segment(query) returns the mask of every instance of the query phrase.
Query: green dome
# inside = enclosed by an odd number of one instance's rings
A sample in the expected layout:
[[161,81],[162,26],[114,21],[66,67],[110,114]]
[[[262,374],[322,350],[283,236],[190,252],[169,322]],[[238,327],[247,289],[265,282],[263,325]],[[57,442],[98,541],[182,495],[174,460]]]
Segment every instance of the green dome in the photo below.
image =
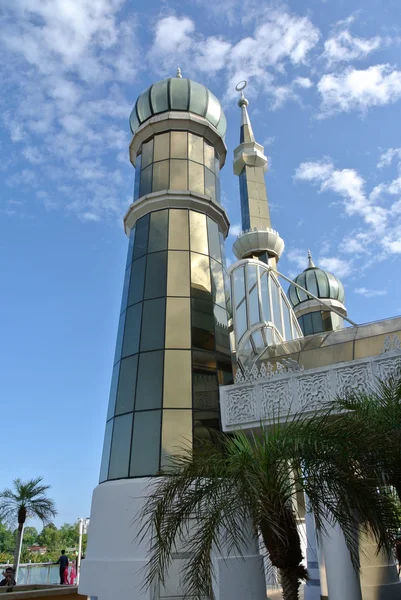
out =
[[203,85],[186,78],[176,77],[166,79],[155,83],[138,97],[130,116],[130,126],[132,133],[143,123],[155,115],[168,111],[188,111],[205,118],[215,127],[223,138],[226,131],[226,119],[220,103],[213,93]]
[[[343,286],[339,279],[329,272],[325,271],[314,266],[310,259],[310,266],[295,278],[294,282],[306,289],[320,299],[329,299],[336,300],[343,303],[345,298]],[[294,308],[303,302],[312,299],[311,297],[291,283],[287,293],[291,303]]]

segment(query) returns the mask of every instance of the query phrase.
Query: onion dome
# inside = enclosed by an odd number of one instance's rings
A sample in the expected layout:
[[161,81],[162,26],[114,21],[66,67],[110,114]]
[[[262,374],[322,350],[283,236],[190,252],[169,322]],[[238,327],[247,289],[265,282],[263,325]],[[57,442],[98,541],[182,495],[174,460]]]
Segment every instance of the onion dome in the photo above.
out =
[[[314,264],[310,251],[308,251],[308,267],[301,273],[293,281],[313,294],[318,298],[324,300],[330,300],[343,305],[345,297],[343,285],[338,278],[331,273],[318,268]],[[300,304],[307,301],[312,301],[312,298],[293,284],[290,284],[287,294],[294,309],[301,308]]]
[[182,78],[181,72],[179,68],[176,77],[162,80],[153,84],[138,97],[130,116],[130,127],[133,134],[142,124],[155,115],[169,111],[190,112],[205,118],[210,124],[216,128],[223,139],[226,132],[226,119],[220,103],[214,94],[203,85],[186,78]]

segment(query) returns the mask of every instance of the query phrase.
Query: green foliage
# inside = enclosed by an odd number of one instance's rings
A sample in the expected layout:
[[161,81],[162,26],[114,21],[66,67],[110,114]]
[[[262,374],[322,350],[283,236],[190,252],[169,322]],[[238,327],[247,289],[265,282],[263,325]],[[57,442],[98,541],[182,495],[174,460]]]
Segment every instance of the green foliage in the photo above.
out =
[[53,500],[47,497],[47,492],[51,486],[41,484],[43,478],[40,477],[23,482],[21,479],[15,479],[13,483],[13,489],[6,488],[0,495],[0,518],[4,521],[22,524],[29,518],[35,517],[41,520],[45,523],[49,521],[50,517],[54,517],[57,514]]
[[[325,531],[327,523],[341,525],[353,563],[357,568],[359,560],[357,530],[369,531],[379,545],[390,549],[393,543],[393,533],[401,526],[393,495],[379,489],[383,482],[381,467],[369,451],[370,437],[361,440],[359,422],[335,416],[330,410],[318,418],[306,419],[300,414],[283,423],[275,423],[268,428],[262,428],[259,436],[237,432],[230,436],[220,435],[220,444],[203,443],[195,450],[184,448],[180,455],[173,457],[167,475],[156,482],[142,512],[142,535],[151,537],[149,569],[146,582],[148,586],[157,581],[164,582],[177,544],[182,545],[189,558],[183,570],[183,584],[186,595],[199,598],[212,596],[213,570],[210,559],[212,546],[225,553],[232,550],[239,555],[255,531],[261,532],[270,561],[280,570],[285,598],[297,598],[300,580],[306,578],[297,523],[296,498],[300,491],[306,494],[319,531]],[[189,523],[194,523],[188,536]],[[251,527],[245,529],[243,523],[249,523]]]
[[40,545],[47,547],[51,551],[56,551],[61,545],[60,537],[60,533],[53,523],[50,523],[44,527],[41,532],[38,536],[37,540]]

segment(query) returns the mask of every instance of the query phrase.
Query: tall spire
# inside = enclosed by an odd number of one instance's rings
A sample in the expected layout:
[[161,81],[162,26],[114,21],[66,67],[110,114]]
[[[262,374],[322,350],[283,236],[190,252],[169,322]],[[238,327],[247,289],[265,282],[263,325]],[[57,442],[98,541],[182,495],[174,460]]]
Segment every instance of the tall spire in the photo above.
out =
[[284,243],[278,234],[271,229],[271,221],[264,175],[267,170],[267,159],[265,155],[263,146],[256,142],[247,108],[249,104],[243,92],[247,84],[245,80],[236,85],[236,91],[242,92],[238,103],[241,110],[240,143],[234,151],[234,172],[239,178],[241,206],[242,228],[243,232],[248,232],[238,238],[233,247],[235,255],[239,258],[260,257],[264,260],[278,260],[284,248]]
[[179,66],[177,69],[176,78],[182,78],[182,74],[181,69]]
[[308,269],[312,268],[316,268],[312,258],[312,255],[310,250],[308,250]]

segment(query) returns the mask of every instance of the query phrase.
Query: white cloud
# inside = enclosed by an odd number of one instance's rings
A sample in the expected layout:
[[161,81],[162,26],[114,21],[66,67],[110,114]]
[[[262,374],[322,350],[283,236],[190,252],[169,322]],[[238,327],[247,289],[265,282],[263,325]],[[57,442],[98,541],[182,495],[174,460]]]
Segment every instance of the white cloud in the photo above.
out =
[[299,248],[294,248],[285,253],[285,255],[288,260],[296,265],[298,269],[302,270],[306,269],[308,264],[307,251]]
[[389,166],[392,162],[395,157],[398,157],[399,160],[401,160],[401,148],[389,148],[388,150],[380,155],[377,165],[378,168],[383,168]]
[[232,237],[237,237],[241,234],[242,230],[242,228],[241,224],[237,223],[238,224],[231,224],[230,226],[229,235],[234,236]]
[[385,289],[378,289],[374,290],[372,289],[368,289],[364,287],[359,287],[361,288],[357,288],[353,291],[357,294],[362,295],[365,297],[369,298],[374,297],[383,296],[387,294],[387,290]]
[[195,61],[196,66],[203,72],[207,72],[211,75],[224,68],[231,47],[230,43],[216,37],[209,37],[204,41],[199,43],[198,48],[198,54]]
[[340,247],[341,251],[347,254],[353,254],[357,255],[366,254],[369,252],[369,240],[370,236],[365,233],[355,233],[350,237],[345,237],[342,242]]
[[295,86],[302,87],[300,88],[308,89],[312,87],[313,85],[312,81],[307,77],[298,77],[294,79],[293,84]]
[[195,30],[194,22],[188,17],[167,16],[158,21],[155,27],[155,33],[153,45],[150,54],[157,59],[163,58],[164,59],[169,58],[173,55],[178,56],[183,55],[189,50],[192,43],[191,35]]
[[319,267],[332,273],[341,279],[347,277],[352,271],[352,267],[351,262],[337,257],[320,257],[318,263]]
[[322,99],[322,114],[330,115],[339,112],[349,112],[353,110],[365,111],[374,106],[382,106],[395,102],[401,98],[401,72],[388,64],[369,66],[366,70],[359,70],[351,67],[338,74],[325,74],[318,83],[317,87]]
[[346,29],[335,33],[325,41],[323,57],[327,62],[329,66],[339,62],[350,62],[354,60],[365,58],[369,54],[379,48],[382,42],[381,38],[377,36],[367,39],[352,36],[349,30]]

